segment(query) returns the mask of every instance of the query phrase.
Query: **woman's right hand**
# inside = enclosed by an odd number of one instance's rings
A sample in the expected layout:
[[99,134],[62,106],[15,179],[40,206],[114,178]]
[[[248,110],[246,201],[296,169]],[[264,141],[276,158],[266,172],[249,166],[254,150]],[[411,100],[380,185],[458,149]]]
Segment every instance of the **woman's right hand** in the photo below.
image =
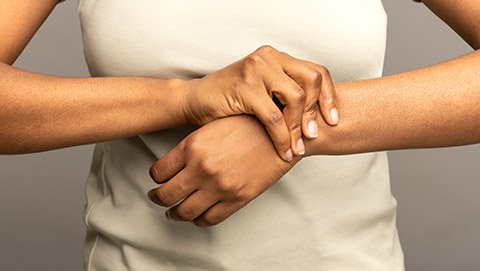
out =
[[[218,71],[199,79],[188,80],[188,90],[183,110],[189,122],[198,125],[202,125],[223,117],[242,114],[251,114],[256,116],[265,127],[280,157],[290,162],[294,155],[301,155],[305,154],[302,132],[308,138],[315,138],[318,134],[318,127],[315,116],[320,113],[329,125],[334,125],[338,124],[338,112],[335,106],[335,93],[332,79],[327,69],[320,65],[310,62],[294,58],[269,46],[262,46],[250,55]],[[283,111],[274,103],[274,97],[284,106]]]

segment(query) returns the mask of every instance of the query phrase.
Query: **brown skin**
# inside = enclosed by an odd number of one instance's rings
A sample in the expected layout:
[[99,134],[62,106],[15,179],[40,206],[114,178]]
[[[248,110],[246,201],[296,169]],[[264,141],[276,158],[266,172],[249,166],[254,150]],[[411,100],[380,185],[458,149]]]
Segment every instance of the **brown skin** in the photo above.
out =
[[345,154],[386,150],[443,147],[464,145],[480,143],[480,50],[443,63],[422,69],[385,77],[361,81],[340,83],[336,84],[338,104],[342,115],[342,121],[334,130],[321,123],[321,132],[317,140],[307,141],[307,155],[324,154]]
[[[336,97],[342,120],[337,127],[329,127],[321,118],[317,118],[320,126],[319,138],[306,140],[306,155],[333,154],[346,154],[384,150],[454,146],[480,143],[480,50],[463,56],[434,66],[405,73],[380,78],[335,84]],[[204,146],[185,160],[175,161],[169,153],[152,166],[151,173],[154,181],[165,184],[149,192],[150,199],[162,206],[172,207],[168,209],[169,217],[175,220],[192,222],[199,226],[210,226],[218,224],[273,184],[272,179],[285,173],[285,167],[292,167],[293,163],[280,162],[271,151],[258,151],[256,156],[248,152],[237,153],[230,150],[229,139],[202,136],[212,133],[211,129],[220,130],[227,130],[250,125],[254,131],[257,126],[247,119],[230,117],[220,121],[216,121],[197,130],[194,135],[194,146]],[[462,36],[475,49],[480,48],[480,8],[477,1],[473,0],[450,1],[440,0],[424,0],[425,4]],[[267,138],[264,134],[248,138],[249,130],[244,128],[231,136],[242,140],[240,146],[250,151],[249,147],[264,143]],[[285,166],[276,166],[278,171],[267,170],[252,174],[251,164],[266,168],[270,163],[277,165],[277,162]],[[174,152],[191,148],[189,136],[170,152]],[[196,197],[195,201],[190,201],[190,191],[202,191],[202,197]],[[183,180],[194,180],[188,190],[181,190]],[[164,175],[161,171],[167,164],[169,169],[178,169],[177,173],[167,170],[168,176]],[[207,161],[207,167],[198,166],[198,156]],[[226,186],[221,184],[233,184],[230,191],[225,191]],[[205,172],[214,173],[214,177],[208,178]],[[186,169],[178,170],[180,165],[184,165]],[[226,144],[225,148],[214,148]],[[190,170],[197,165],[198,170]],[[215,160],[216,156],[224,159]]]
[[[249,55],[228,66],[201,79],[187,80],[164,80],[142,77],[64,78],[28,72],[9,66],[18,56],[39,27],[53,9],[57,1],[51,0],[36,1],[32,4],[14,0],[0,0],[2,15],[0,19],[0,60],[5,63],[0,63],[0,142],[9,142],[0,146],[0,153],[7,154],[36,152],[127,137],[184,125],[188,123],[202,125],[217,119],[233,115],[250,114],[257,116],[265,126],[276,147],[279,155],[286,160],[293,160],[293,155],[301,155],[305,153],[302,134],[309,138],[318,137],[318,128],[315,119],[321,112],[331,125],[337,125],[338,117],[331,118],[329,111],[335,107],[333,83],[327,68],[294,58],[269,46],[263,46]],[[284,115],[272,100],[274,95],[285,105]],[[309,121],[314,124],[312,131],[307,130]],[[320,97],[322,112],[318,111]],[[26,15],[20,21],[18,14]]]
[[[303,155],[305,151],[302,134],[309,138],[314,138],[318,136],[317,123],[315,119],[319,113],[319,97],[321,102],[322,113],[331,125],[337,124],[339,118],[333,119],[330,115],[330,111],[334,106],[334,88],[332,79],[328,71],[325,67],[306,61],[296,59],[283,52],[278,51],[270,46],[262,46],[250,55],[228,66],[201,79],[187,80],[189,90],[185,96],[184,111],[191,123],[202,125],[223,117],[237,115],[245,113],[255,115],[266,128],[280,156],[287,161],[294,159],[286,153],[292,150],[294,155]],[[285,106],[282,112],[272,100],[273,95]],[[309,121],[315,124],[315,132],[309,134],[308,125]]]
[[[1,40],[0,45],[0,62],[12,64],[24,49],[35,33],[53,10],[58,1],[54,0],[22,1],[8,1],[2,0],[0,3],[0,9],[1,13],[0,20],[0,36]],[[16,31],[11,30],[16,29]]]
[[[214,225],[222,221],[268,188],[298,161],[300,157],[288,163],[278,158],[268,136],[252,118],[241,116],[225,118],[211,122],[222,114],[211,110],[214,106],[206,101],[202,104],[186,105],[185,98],[193,88],[200,92],[214,86],[219,89],[229,83],[222,75],[245,79],[255,76],[253,82],[263,80],[264,83],[292,79],[306,93],[299,95],[299,88],[290,83],[289,92],[296,99],[293,105],[295,114],[286,112],[286,120],[276,122],[283,130],[271,126],[270,131],[280,131],[273,138],[287,138],[284,124],[289,126],[293,142],[300,136],[298,125],[314,115],[302,114],[312,109],[307,101],[301,111],[298,100],[311,101],[320,84],[320,104],[324,118],[333,125],[327,109],[333,107],[334,88],[324,67],[291,59],[304,68],[285,69],[287,64],[281,54],[269,47],[263,47],[263,55],[245,58],[251,65],[234,64],[224,69],[238,72],[229,73],[225,71],[189,83],[179,80],[161,80],[140,77],[108,78],[61,78],[31,73],[10,67],[34,34],[56,5],[57,0],[25,1],[0,0],[0,41],[0,77],[0,128],[0,137],[2,153],[20,153],[40,151],[125,137],[181,125],[190,122],[203,124],[210,122],[183,141],[171,153],[180,153],[178,149],[189,151],[190,156],[177,163],[170,154],[161,159],[151,171],[155,179],[166,184],[150,193],[153,198],[158,194],[162,199],[160,203],[170,206],[182,198],[182,192],[164,193],[165,188],[175,192],[182,180],[199,179],[189,186],[209,193],[190,198],[188,191],[183,196],[189,196],[184,202],[171,209],[169,213],[173,219],[193,221],[200,226]],[[390,149],[463,145],[479,142],[479,114],[478,110],[480,81],[478,75],[479,52],[425,69],[377,79],[336,84],[342,116],[340,127],[331,128],[316,115],[322,133],[318,138],[305,141],[307,154],[341,154]],[[480,9],[475,0],[446,1],[442,0],[424,0],[425,4],[456,31],[476,50],[480,47]],[[265,92],[255,92],[255,96],[233,97],[252,87],[252,80],[244,80],[243,87],[236,88],[223,98],[228,101],[219,107],[219,112],[237,114],[254,112],[254,98]],[[269,95],[283,93],[272,85],[263,89]],[[162,175],[157,166],[171,168],[170,176]],[[236,130],[232,136],[213,136],[223,132]],[[268,65],[270,69],[261,69],[258,61]],[[251,171],[251,164],[263,170],[258,172]],[[285,75],[281,75],[275,63],[280,64]],[[189,170],[174,171],[182,164]],[[267,80],[274,68],[277,76]],[[225,170],[224,165],[232,165],[231,171]],[[291,146],[297,154],[298,150],[292,142]],[[289,145],[278,141],[277,146]],[[283,149],[278,152],[285,158]],[[265,121],[269,117],[258,116]],[[292,119],[297,119],[294,128]],[[212,205],[206,212],[199,213]],[[245,68],[235,69],[235,65]],[[218,200],[212,204],[211,198]]]
[[[278,156],[263,126],[253,117],[243,115],[225,118],[214,121],[193,132],[175,148],[156,162],[157,167],[152,167],[150,174],[155,180],[168,181],[159,189],[153,190],[148,194],[154,202],[162,206],[171,207],[187,195],[190,195],[183,203],[172,208],[166,213],[167,218],[184,221],[191,221],[200,226],[207,226],[219,223],[252,200],[271,186],[282,176],[291,169],[298,158],[291,162],[286,162]],[[211,142],[216,145],[209,144],[205,142]]]
[[[263,46],[248,56],[228,66],[201,79],[185,80],[173,79],[169,80],[141,77],[63,78],[32,73],[0,63],[0,96],[2,103],[0,114],[0,141],[10,143],[0,145],[0,153],[25,153],[128,137],[183,125],[189,123],[203,125],[213,120],[232,115],[249,114],[255,115],[262,121],[276,146],[280,156],[287,161],[293,159],[293,154],[302,155],[305,151],[302,136],[302,128],[305,135],[310,138],[318,136],[316,117],[320,113],[318,103],[320,97],[322,111],[331,125],[335,125],[338,119],[332,119],[329,114],[334,105],[334,92],[332,79],[326,68],[306,61],[299,60],[268,46]],[[284,115],[271,99],[274,94],[285,106]],[[317,133],[309,133],[307,129],[309,120],[314,122]]]

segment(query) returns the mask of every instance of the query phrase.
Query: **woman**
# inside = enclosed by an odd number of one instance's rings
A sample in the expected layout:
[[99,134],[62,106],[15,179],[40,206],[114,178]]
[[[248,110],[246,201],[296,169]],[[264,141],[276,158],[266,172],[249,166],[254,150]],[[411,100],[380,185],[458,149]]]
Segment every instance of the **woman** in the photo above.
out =
[[[385,152],[340,156],[320,156],[324,154],[343,154],[405,148],[450,146],[480,142],[478,102],[480,81],[476,76],[478,52],[441,64],[412,72],[381,78],[385,41],[386,17],[380,0],[264,1],[144,1],[82,0],[79,8],[87,62],[92,75],[106,78],[83,79],[47,77],[24,72],[2,65],[2,92],[6,106],[2,106],[2,140],[10,140],[11,144],[2,144],[2,152],[9,153],[37,151],[93,142],[97,142],[87,186],[85,266],[86,270],[214,270],[218,269],[239,270],[403,270],[403,258],[395,226],[395,201],[389,191],[387,158]],[[27,13],[29,20],[1,21],[0,29],[19,29],[2,47],[2,60],[10,64],[55,4],[38,3],[27,5],[5,0],[11,17]],[[442,0],[424,0],[426,4],[448,23],[475,49],[479,48],[478,11],[473,0],[450,5]],[[150,171],[153,180],[164,184],[148,193],[153,201],[168,208],[167,218],[194,223],[167,222],[159,215],[163,210],[145,200],[145,192],[151,189],[147,170],[159,158]],[[285,120],[268,121],[275,109],[265,96],[265,91],[283,99]],[[332,128],[312,111],[319,90],[322,116],[332,125],[338,123],[333,108],[338,107],[342,121]],[[268,44],[308,62],[292,58],[270,47],[264,47],[236,64],[226,65],[246,55],[261,44]],[[325,70],[313,62],[327,66],[336,81],[336,107],[329,102],[334,96]],[[207,124],[197,130],[181,128],[146,134],[158,130],[189,123]],[[305,99],[286,99],[286,95],[300,91],[289,78],[305,92]],[[256,119],[239,113],[254,113],[267,127],[268,135]],[[230,79],[240,73],[245,80],[232,86]],[[319,129],[310,129],[308,116],[316,118]],[[173,80],[158,81],[134,76],[148,76]],[[270,68],[281,65],[285,75]],[[272,109],[263,114],[258,111],[265,107]],[[266,86],[262,93],[259,81]],[[307,138],[301,140],[301,129]],[[119,140],[112,139],[143,134]],[[308,158],[301,157],[304,150]]]

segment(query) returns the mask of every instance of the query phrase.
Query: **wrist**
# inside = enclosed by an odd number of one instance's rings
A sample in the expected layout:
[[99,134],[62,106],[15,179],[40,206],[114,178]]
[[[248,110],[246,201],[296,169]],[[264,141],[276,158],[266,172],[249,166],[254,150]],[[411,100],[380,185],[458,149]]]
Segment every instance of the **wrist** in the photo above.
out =
[[333,135],[335,131],[331,131],[330,129],[336,129],[333,127],[329,127],[322,129],[317,138],[313,139],[305,139],[305,153],[304,157],[307,157],[317,155],[324,155],[335,154],[338,143],[334,140]]
[[159,109],[163,111],[162,114],[166,111],[170,116],[172,127],[176,127],[184,125],[190,124],[190,122],[187,114],[185,108],[187,108],[188,96],[189,89],[188,85],[187,80],[177,79],[169,79],[167,80],[159,80],[160,84],[159,89],[166,90],[167,95],[156,95],[157,99],[160,99],[157,104],[160,104]]
[[348,89],[345,83],[335,83],[336,92],[339,114],[341,115],[341,119],[337,125],[335,126],[328,125],[321,116],[317,117],[318,128],[319,132],[318,137],[314,139],[305,139],[305,146],[306,152],[305,157],[316,155],[335,155],[348,154],[352,147],[356,142],[357,137],[354,132],[357,127],[358,129],[358,120],[352,118],[351,114],[348,114],[348,106],[345,105],[345,99],[348,95]]
[[[236,124],[237,128],[241,129],[244,128],[248,129],[251,137],[262,139],[258,141],[261,144],[266,144],[271,146],[273,156],[270,161],[277,163],[282,169],[287,171],[294,167],[298,162],[304,158],[304,156],[294,156],[292,161],[286,161],[281,158],[276,151],[270,137],[267,132],[263,124],[254,116],[243,114],[241,115],[231,116],[227,118],[238,120]],[[247,127],[243,127],[242,125],[247,125]]]
[[196,78],[194,79],[184,80],[180,80],[176,82],[182,90],[182,95],[181,110],[184,118],[188,124],[193,125],[197,125],[201,126],[206,123],[201,121],[201,117],[198,112],[203,112],[200,110],[201,106],[199,106],[199,97],[195,96],[198,92],[200,81],[201,83],[201,78]]
[[378,141],[376,135],[382,132],[376,124],[380,121],[372,121],[373,117],[377,117],[371,112],[375,112],[376,108],[374,108],[375,103],[364,103],[372,99],[363,91],[359,91],[363,88],[358,86],[358,81],[335,83],[336,96],[340,118],[338,125],[332,127],[326,123],[320,115],[317,119],[319,134],[317,138],[305,141],[306,152],[306,156],[317,155],[345,155],[378,150]]

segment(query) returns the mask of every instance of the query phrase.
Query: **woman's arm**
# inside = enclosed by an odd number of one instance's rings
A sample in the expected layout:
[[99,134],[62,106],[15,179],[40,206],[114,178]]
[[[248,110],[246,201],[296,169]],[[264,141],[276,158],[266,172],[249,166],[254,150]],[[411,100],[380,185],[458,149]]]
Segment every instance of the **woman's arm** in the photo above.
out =
[[421,0],[425,5],[441,19],[446,23],[470,45],[474,50],[480,49],[480,6],[478,0]]
[[[336,127],[329,127],[319,117],[320,133],[319,138],[306,140],[307,155],[324,154],[346,154],[382,150],[462,145],[480,142],[480,51],[466,56],[424,69],[376,79],[336,84],[338,103],[342,120]],[[241,117],[230,117],[215,121],[195,131],[153,165],[150,170],[151,178],[163,185],[150,191],[148,195],[154,203],[166,207],[170,207],[166,213],[167,217],[174,220],[192,222],[199,226],[212,226],[221,222],[266,190],[295,165],[299,158],[289,163],[281,160],[273,151],[272,144],[255,118]],[[213,131],[222,131],[224,137],[212,137]],[[201,191],[193,194],[189,196],[192,191]]]
[[[307,155],[324,154],[346,154],[381,150],[462,145],[480,142],[480,50],[468,55],[434,66],[410,72],[374,79],[336,84],[337,98],[342,121],[335,127],[328,127],[321,118],[316,118],[321,125],[319,138],[306,141]],[[151,166],[150,175],[161,186],[150,191],[148,195],[154,203],[170,208],[165,212],[168,219],[192,222],[199,226],[211,226],[220,223],[267,189],[298,162],[300,157],[289,163],[279,159],[272,150],[271,143],[256,120],[245,117],[230,117],[216,121],[197,130],[186,138],[172,150]],[[459,24],[471,29],[462,31],[464,37],[476,49],[480,43],[475,28],[479,25],[471,22],[480,16],[478,12],[476,18],[472,12]],[[424,0],[431,8],[444,9],[453,5],[451,1],[437,0]],[[212,138],[209,134],[215,130],[225,131],[234,138]],[[462,0],[460,6],[468,10],[468,3],[474,11],[474,1]],[[247,151],[236,153],[233,147],[240,147]]]
[[480,142],[480,51],[434,66],[410,72],[374,79],[336,84],[338,102],[342,121],[337,127],[333,128],[321,124],[320,135],[317,140],[307,140],[307,154],[343,154],[384,150],[451,146],[471,144]]
[[[293,154],[300,155],[304,154],[302,132],[312,138],[315,134],[310,132],[310,120],[316,120],[318,97],[322,97],[323,112],[328,115],[331,111],[324,108],[333,108],[333,83],[326,69],[316,65],[295,59],[270,47],[262,47],[250,55],[228,66],[201,79],[187,80],[174,79],[166,80],[142,77],[63,78],[28,72],[0,63],[0,153],[21,153],[41,151],[132,136],[178,126],[189,123],[202,125],[219,118],[246,113],[256,115],[265,126],[274,143],[280,156],[286,160],[293,160]],[[276,95],[285,106],[284,115],[274,103],[270,95]],[[283,69],[290,71],[288,76]]]
[[[302,135],[315,138],[317,129],[315,116],[321,113],[333,126],[336,122],[333,98],[333,83],[326,69],[310,62],[299,60],[268,46],[263,46],[248,56],[204,78],[192,80],[163,80],[140,77],[80,78],[63,78],[32,73],[10,67],[34,34],[53,9],[57,0],[47,0],[28,2],[9,0],[0,0],[1,15],[0,20],[0,60],[0,153],[20,153],[41,151],[132,136],[190,123],[201,125],[222,117],[247,113],[256,115],[265,126],[275,145],[280,156],[286,160],[292,160],[294,155],[304,154]],[[284,115],[271,99],[275,95],[285,106]],[[324,97],[320,113],[317,105],[319,96]]]
[[[480,143],[480,50],[437,65],[422,69],[375,79],[336,84],[338,100],[342,122],[334,130],[325,125],[319,129],[323,132],[318,139],[307,141],[307,154],[343,154],[383,150],[453,146]],[[478,1],[470,0],[455,1],[433,0],[422,0],[425,4],[456,31],[474,48],[480,48],[480,8]]]
[[13,68],[4,64],[0,63],[0,153],[6,154],[35,152],[114,139],[123,138],[186,124],[187,120],[181,109],[184,102],[185,89],[179,80],[160,80],[151,78],[135,77],[70,78],[62,78],[37,74]]
[[10,66],[20,54],[29,41],[57,4],[58,0],[20,1],[0,0],[0,143],[0,153],[20,153],[33,152],[89,143],[110,139],[125,137],[153,131],[186,123],[183,113],[179,110],[180,106],[182,90],[175,81],[163,81],[147,78],[62,78],[32,73],[14,68]]

